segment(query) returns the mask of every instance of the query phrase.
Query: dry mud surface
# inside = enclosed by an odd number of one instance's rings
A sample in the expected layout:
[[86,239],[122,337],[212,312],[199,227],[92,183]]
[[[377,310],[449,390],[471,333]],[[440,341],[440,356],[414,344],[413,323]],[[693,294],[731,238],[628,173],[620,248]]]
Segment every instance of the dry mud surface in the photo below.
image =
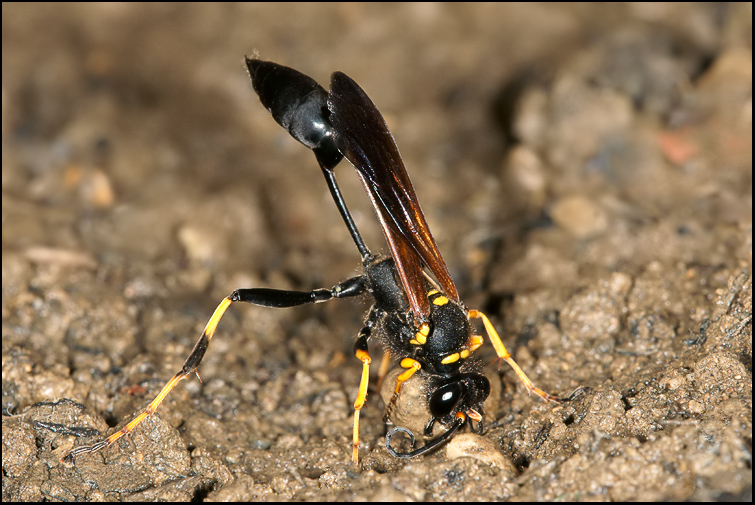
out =
[[[3,500],[203,500],[750,500],[752,473],[752,5],[295,5],[3,5],[2,326]],[[349,74],[369,93],[390,124],[435,236],[466,304],[487,312],[520,365],[542,389],[564,396],[581,384],[592,391],[565,405],[546,404],[525,391],[508,365],[497,366],[490,344],[477,351],[493,384],[482,435],[466,432],[432,455],[409,461],[393,459],[384,447],[383,401],[373,382],[362,415],[360,465],[350,463],[351,411],[362,369],[351,348],[370,302],[349,300],[287,310],[232,306],[199,370],[204,381],[184,380],[154,415],[112,447],[64,466],[59,459],[70,448],[96,441],[144,407],[180,367],[217,303],[235,288],[261,286],[295,289],[326,288],[358,272],[358,255],[336,212],[311,153],[288,138],[257,101],[242,67],[243,55],[256,52],[263,58],[295,67],[325,83],[334,69]],[[381,251],[385,242],[354,172],[345,163],[338,171],[343,190],[370,247]],[[413,402],[410,387],[394,415],[405,424],[424,425],[429,414]]]

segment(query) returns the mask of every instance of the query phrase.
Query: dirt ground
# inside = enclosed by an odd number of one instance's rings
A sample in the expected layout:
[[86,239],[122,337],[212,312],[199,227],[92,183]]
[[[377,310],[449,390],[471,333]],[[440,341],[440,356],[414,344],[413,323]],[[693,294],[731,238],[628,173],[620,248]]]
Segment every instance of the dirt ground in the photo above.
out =
[[[752,4],[484,4],[348,5],[2,4],[2,283],[3,501],[78,500],[715,500],[752,498]],[[385,449],[384,405],[373,381],[362,415],[360,464],[351,464],[352,407],[362,367],[351,352],[370,300],[347,300],[287,310],[231,306],[195,378],[181,382],[153,417],[105,451],[81,456],[70,466],[59,461],[69,448],[95,442],[145,407],[182,364],[219,301],[237,287],[315,288],[331,286],[359,272],[359,258],[309,151],[289,138],[258,102],[243,67],[243,56],[252,54],[305,71],[327,87],[330,73],[339,69],[355,79],[378,105],[393,132],[437,242],[467,305],[487,312],[520,365],[541,388],[561,396],[585,385],[592,391],[565,405],[546,404],[525,391],[508,365],[496,366],[492,345],[477,350],[493,383],[482,434],[461,433],[447,447],[419,459],[397,461]],[[345,162],[336,172],[369,247],[384,251],[384,239],[354,171]],[[399,406],[394,419],[422,427],[430,413],[407,401]]]

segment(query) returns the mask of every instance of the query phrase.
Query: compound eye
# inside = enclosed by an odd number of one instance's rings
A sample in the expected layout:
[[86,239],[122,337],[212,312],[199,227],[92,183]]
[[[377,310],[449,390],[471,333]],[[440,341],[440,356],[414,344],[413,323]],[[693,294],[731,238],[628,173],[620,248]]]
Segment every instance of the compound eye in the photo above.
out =
[[451,413],[462,396],[462,385],[458,382],[453,382],[441,387],[433,393],[429,402],[430,412],[434,418],[441,418]]

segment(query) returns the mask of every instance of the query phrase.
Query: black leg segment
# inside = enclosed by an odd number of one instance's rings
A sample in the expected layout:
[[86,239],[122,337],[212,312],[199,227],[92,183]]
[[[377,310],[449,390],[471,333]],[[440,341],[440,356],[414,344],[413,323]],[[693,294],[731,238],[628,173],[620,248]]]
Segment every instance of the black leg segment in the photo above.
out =
[[232,302],[245,302],[264,307],[281,308],[293,307],[310,303],[317,303],[327,301],[334,298],[344,298],[357,296],[362,294],[368,289],[363,275],[346,280],[331,289],[317,289],[310,291],[283,290],[266,288],[244,288],[235,290],[229,297]]

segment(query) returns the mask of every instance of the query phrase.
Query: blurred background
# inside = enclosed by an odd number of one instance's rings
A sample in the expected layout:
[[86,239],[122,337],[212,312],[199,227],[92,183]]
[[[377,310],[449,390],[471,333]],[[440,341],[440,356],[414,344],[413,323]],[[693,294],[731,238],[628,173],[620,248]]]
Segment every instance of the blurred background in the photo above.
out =
[[[581,496],[625,500],[742,497],[751,487],[751,411],[752,4],[3,4],[2,70],[3,432],[4,496],[14,499],[254,499],[550,499]],[[582,383],[606,394],[556,421],[501,368],[506,402],[488,407],[494,440],[512,468],[464,461],[402,465],[385,457],[381,402],[372,389],[361,420],[365,474],[355,473],[348,460],[352,407],[361,369],[350,348],[370,303],[344,301],[287,311],[232,306],[200,370],[205,383],[184,381],[143,431],[164,430],[140,445],[137,433],[123,444],[71,469],[56,462],[77,436],[35,424],[44,419],[63,427],[87,426],[103,433],[146,405],[187,356],[216,304],[236,287],[325,288],[359,272],[359,259],[310,152],[286,135],[259,103],[243,64],[246,54],[297,68],[328,88],[330,74],[339,69],[360,84],[383,114],[396,140],[436,240],[467,305],[487,311],[522,366],[541,387],[565,393]],[[337,170],[343,193],[370,248],[385,252],[384,239],[354,171],[344,162]],[[713,393],[689,376],[692,369],[715,375]],[[661,426],[680,437],[644,450]],[[560,462],[551,479],[537,478],[547,460]],[[569,435],[540,440],[555,424]],[[665,462],[657,472],[637,472],[658,459]],[[578,427],[588,411],[606,416]],[[697,442],[702,433],[715,439],[715,449]],[[673,399],[658,393],[683,382]],[[602,465],[606,452],[621,455]],[[481,349],[486,365],[495,354]]]

